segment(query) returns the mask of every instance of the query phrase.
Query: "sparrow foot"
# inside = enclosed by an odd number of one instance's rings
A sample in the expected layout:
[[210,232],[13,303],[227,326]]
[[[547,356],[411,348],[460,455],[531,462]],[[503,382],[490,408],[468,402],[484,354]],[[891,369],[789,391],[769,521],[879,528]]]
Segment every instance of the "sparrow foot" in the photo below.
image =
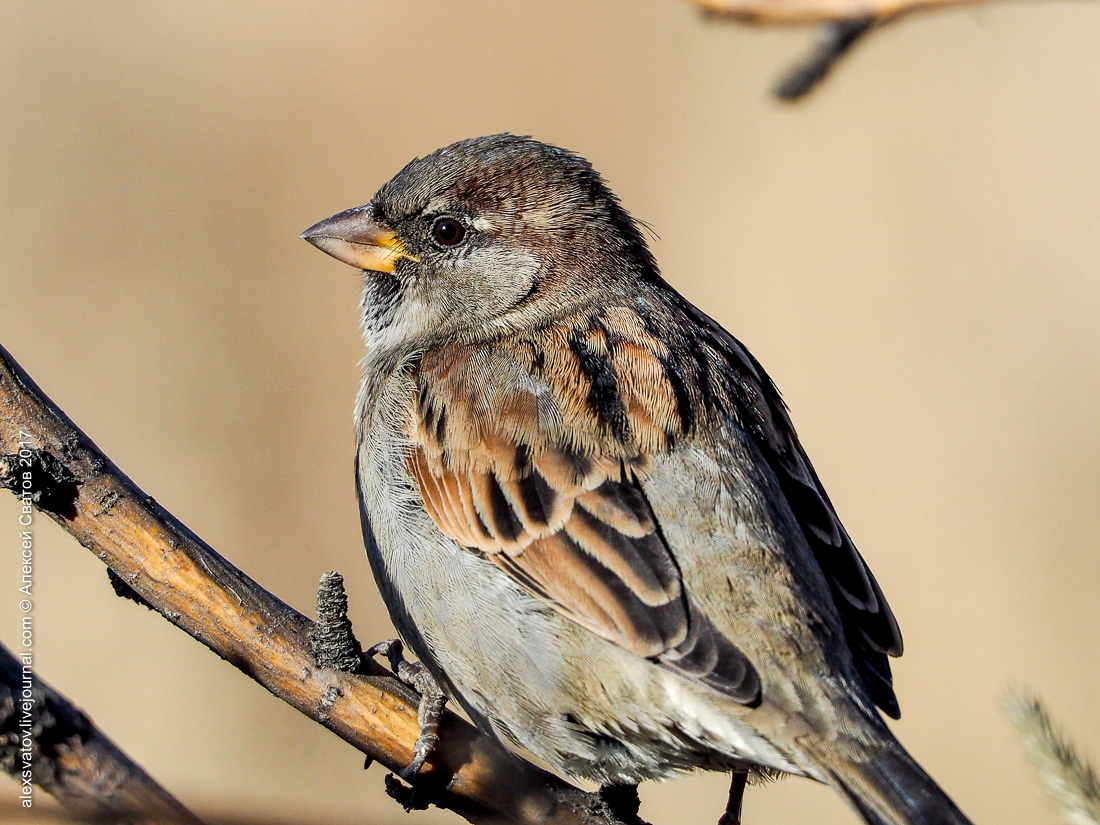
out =
[[413,759],[407,767],[398,774],[401,778],[407,780],[416,775],[438,745],[440,725],[446,697],[424,665],[419,662],[409,662],[404,658],[402,642],[398,639],[389,639],[373,645],[365,654],[369,657],[380,655],[387,659],[393,672],[399,680],[419,693],[420,699],[417,714],[420,731],[413,749]]
[[748,770],[733,770],[731,784],[726,808],[717,825],[741,825],[741,815],[743,798],[749,775]]

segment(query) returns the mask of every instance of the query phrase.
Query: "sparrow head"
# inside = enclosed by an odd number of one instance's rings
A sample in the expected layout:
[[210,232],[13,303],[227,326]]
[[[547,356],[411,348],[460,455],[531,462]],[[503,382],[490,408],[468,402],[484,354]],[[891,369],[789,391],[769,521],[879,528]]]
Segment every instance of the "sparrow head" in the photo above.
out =
[[550,320],[600,295],[630,295],[638,278],[659,283],[657,268],[636,222],[628,215],[591,165],[576,154],[524,137],[502,134],[461,141],[412,161],[377,192],[368,204],[342,212],[311,227],[301,237],[339,260],[364,271],[364,325],[368,339],[428,344],[439,339],[474,340]]

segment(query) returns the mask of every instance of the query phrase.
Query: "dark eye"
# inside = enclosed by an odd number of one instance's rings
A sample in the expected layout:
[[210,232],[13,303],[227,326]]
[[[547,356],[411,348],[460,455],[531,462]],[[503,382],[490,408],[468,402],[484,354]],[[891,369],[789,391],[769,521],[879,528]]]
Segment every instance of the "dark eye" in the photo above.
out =
[[435,222],[432,228],[433,239],[440,244],[446,246],[452,246],[456,245],[462,241],[466,232],[465,227],[457,220],[450,218],[441,218]]

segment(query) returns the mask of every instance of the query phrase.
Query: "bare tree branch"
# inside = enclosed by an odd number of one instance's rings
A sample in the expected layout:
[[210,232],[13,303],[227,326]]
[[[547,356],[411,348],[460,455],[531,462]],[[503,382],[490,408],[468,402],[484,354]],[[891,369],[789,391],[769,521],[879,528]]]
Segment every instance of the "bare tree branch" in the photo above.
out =
[[875,17],[845,18],[843,20],[820,24],[818,37],[807,57],[789,70],[776,86],[775,93],[781,100],[794,101],[803,97],[825,78],[838,62],[857,42],[868,34],[876,24]]
[[[317,665],[311,656],[309,635],[314,623],[268,592],[218,554],[126,477],[41,391],[5,349],[0,346],[0,481],[44,512],[105,563],[139,599],[279,697],[389,769],[397,771],[410,763],[418,732],[415,694],[375,662],[364,662],[364,676]],[[546,823],[550,825],[609,825],[620,822],[600,799],[515,756],[452,713],[444,715],[440,747],[417,776],[405,804],[415,807],[427,802],[451,809],[473,822]]]
[[976,5],[989,0],[688,0],[708,14],[742,23],[769,25],[806,25],[869,18],[882,22],[912,11],[946,8],[962,5]]
[[819,33],[809,55],[785,73],[775,87],[775,94],[781,101],[792,102],[802,99],[826,77],[851,47],[876,29],[910,12],[984,3],[989,0],[688,0],[713,18],[760,25],[818,25]]
[[0,644],[0,767],[18,780],[27,779],[52,795],[74,816],[93,821],[136,825],[201,825],[200,821],[159,785],[93,724],[86,715],[27,668],[10,652]]

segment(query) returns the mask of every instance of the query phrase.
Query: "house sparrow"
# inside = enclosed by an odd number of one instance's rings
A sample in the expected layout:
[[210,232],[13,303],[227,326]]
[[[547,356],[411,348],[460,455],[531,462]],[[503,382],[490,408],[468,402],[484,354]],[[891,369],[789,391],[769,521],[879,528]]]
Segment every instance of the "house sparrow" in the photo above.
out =
[[363,273],[362,325],[367,348],[357,409],[357,481],[368,558],[395,627],[440,686],[489,735],[526,749],[565,773],[609,784],[633,784],[697,769],[737,771],[753,766],[805,776],[830,784],[873,825],[969,822],[897,742],[876,710],[898,717],[888,658],[902,653],[901,635],[877,582],[848,536],[803,449],[773,382],[742,344],[665,282],[639,228],[588,162],[573,153],[524,137],[497,135],[458,142],[408,164],[366,204],[320,222],[301,237]]

